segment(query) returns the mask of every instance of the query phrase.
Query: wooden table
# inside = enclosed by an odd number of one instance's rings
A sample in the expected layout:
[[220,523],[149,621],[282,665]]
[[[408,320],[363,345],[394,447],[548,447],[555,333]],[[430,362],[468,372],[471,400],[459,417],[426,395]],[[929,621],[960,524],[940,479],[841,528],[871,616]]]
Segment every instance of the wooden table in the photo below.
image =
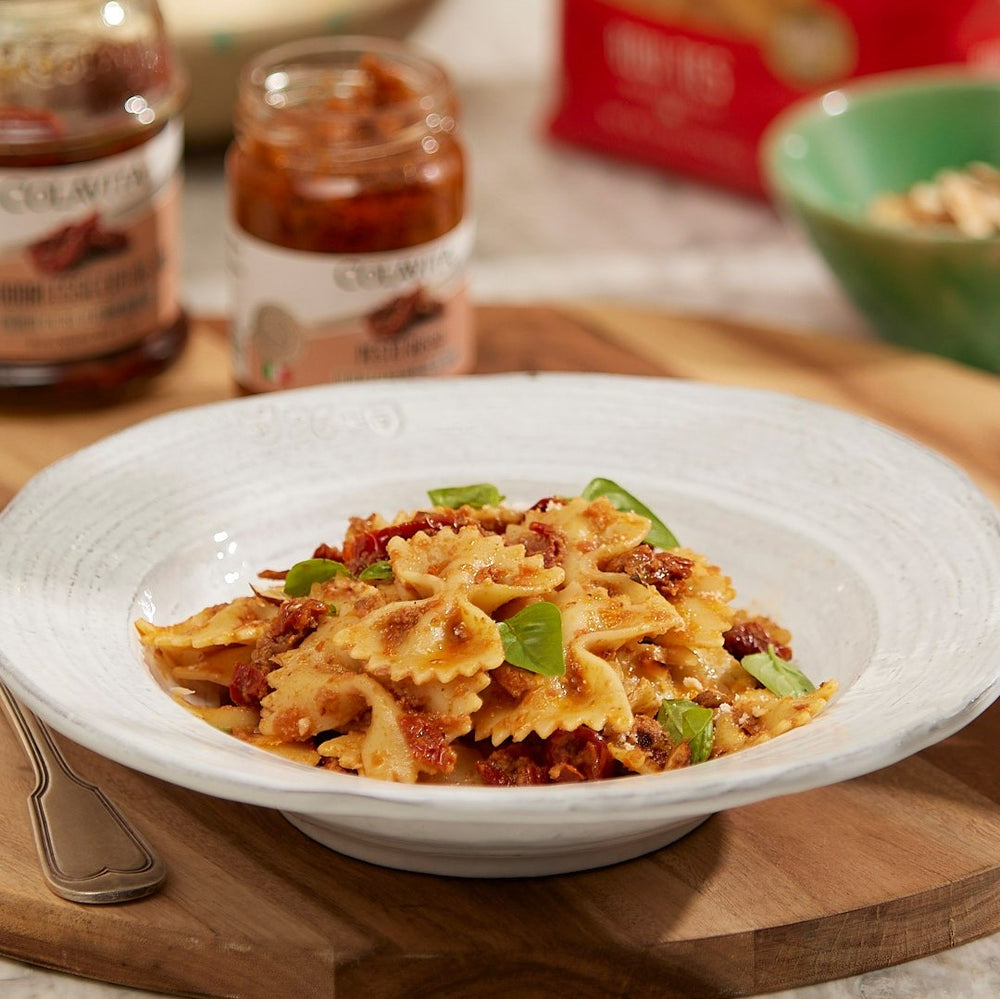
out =
[[[808,984],[889,965],[1000,931],[1000,708],[995,705],[957,735],[888,769],[838,785],[721,813],[679,842],[647,857],[607,869],[551,878],[499,881],[450,879],[385,870],[335,855],[302,836],[275,812],[210,798],[138,774],[62,740],[69,759],[122,803],[164,856],[170,871],[167,886],[155,897],[117,907],[78,907],[47,892],[35,861],[24,795],[31,786],[30,771],[11,733],[0,728],[0,778],[6,804],[0,813],[0,953],[29,962],[136,987],[197,996],[383,997],[467,995],[524,999],[567,993],[582,999],[645,994],[658,996],[742,996]],[[877,343],[833,339],[608,306],[479,308],[480,371],[571,370],[655,374],[777,389],[843,407],[893,425],[960,464],[995,501],[1000,500],[1000,379],[927,356],[905,353]],[[0,414],[0,506],[46,463],[149,415],[233,396],[222,322],[199,320],[182,361],[140,397],[103,410]]]

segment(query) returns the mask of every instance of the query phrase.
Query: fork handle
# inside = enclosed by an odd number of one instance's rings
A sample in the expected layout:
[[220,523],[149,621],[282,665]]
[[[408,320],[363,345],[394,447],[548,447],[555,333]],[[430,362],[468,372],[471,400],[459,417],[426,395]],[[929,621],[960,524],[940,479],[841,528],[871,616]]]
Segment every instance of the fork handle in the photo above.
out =
[[37,849],[47,885],[58,895],[70,901],[88,903],[113,903],[141,897],[156,891],[165,879],[165,867],[148,843],[98,787],[77,775],[63,756],[47,726],[14,698],[4,685],[0,683],[0,699],[31,762],[37,782],[28,799]]

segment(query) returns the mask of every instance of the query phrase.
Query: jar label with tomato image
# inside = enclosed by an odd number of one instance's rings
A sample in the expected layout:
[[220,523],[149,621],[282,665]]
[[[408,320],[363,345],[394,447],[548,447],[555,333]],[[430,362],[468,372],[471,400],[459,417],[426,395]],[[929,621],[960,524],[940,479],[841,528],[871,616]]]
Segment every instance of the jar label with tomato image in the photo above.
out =
[[464,271],[473,245],[473,225],[467,220],[435,240],[401,250],[347,254],[331,254],[291,250],[254,238],[232,224],[229,235],[229,260],[233,295],[232,338],[234,375],[242,387],[253,392],[372,378],[443,375],[467,372],[473,365],[474,347]]
[[86,162],[43,168],[0,168],[0,222],[4,234],[0,254],[0,361],[63,361],[108,354],[137,342],[151,330],[176,320],[178,313],[178,227],[182,125],[176,119],[150,140],[122,153]]

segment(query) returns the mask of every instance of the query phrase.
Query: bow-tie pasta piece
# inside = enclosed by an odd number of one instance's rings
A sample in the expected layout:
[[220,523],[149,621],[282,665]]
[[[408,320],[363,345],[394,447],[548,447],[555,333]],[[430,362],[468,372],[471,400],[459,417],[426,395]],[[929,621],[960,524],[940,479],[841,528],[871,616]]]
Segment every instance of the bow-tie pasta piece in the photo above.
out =
[[393,602],[339,633],[337,641],[352,657],[365,663],[368,672],[397,681],[408,677],[421,684],[432,679],[440,682],[493,670],[504,661],[503,645],[492,612],[513,600],[543,594],[564,579],[561,568],[546,569],[540,556],[527,556],[522,546],[504,544],[502,537],[483,535],[475,526],[456,531],[444,530],[432,535],[419,533],[409,540],[394,538],[387,547],[396,581],[424,597]]
[[364,663],[368,673],[395,681],[409,677],[418,683],[434,680],[445,682],[457,676],[472,676],[496,668],[504,661],[503,646],[494,621],[459,593],[446,593],[416,601],[404,601],[392,603],[340,632],[337,637],[338,646],[354,659]]
[[208,607],[174,625],[158,626],[141,619],[135,623],[143,644],[156,649],[176,649],[201,648],[234,644],[251,645],[255,643],[271,620],[278,614],[278,607],[273,603],[257,595],[236,598],[230,602]]
[[410,586],[417,596],[426,597],[448,590],[461,590],[470,602],[488,615],[515,598],[537,596],[555,588],[563,582],[565,574],[561,568],[546,568],[542,556],[529,554],[522,545],[505,543],[504,537],[484,533],[476,526],[468,526],[455,530],[442,530],[432,534],[421,532],[410,539],[393,538],[387,547],[395,578],[402,584]]
[[519,741],[534,733],[545,739],[558,729],[569,731],[583,725],[600,732],[603,728],[626,732],[632,726],[632,711],[629,699],[631,656],[621,654],[627,648],[634,651],[635,641],[682,625],[679,615],[661,596],[647,593],[644,602],[634,603],[622,596],[613,596],[599,588],[577,582],[568,585],[552,599],[561,609],[567,672],[558,678],[520,672],[515,693],[505,673],[483,694],[484,705],[475,716],[477,740],[489,738],[495,746],[509,738]]
[[600,581],[600,565],[612,557],[630,550],[642,542],[649,530],[650,522],[640,515],[617,510],[605,497],[590,501],[579,497],[562,503],[556,503],[544,509],[530,511],[522,523],[506,529],[508,540],[521,542],[531,550],[533,542],[537,548],[540,538],[548,540],[548,561],[562,565],[568,578],[584,578]]
[[[422,686],[402,684],[385,687],[369,676],[357,677],[358,682],[343,684],[350,691],[365,690],[370,710],[362,713],[352,722],[341,727],[341,733],[320,743],[317,748],[319,755],[340,768],[375,778],[412,782],[424,778],[446,777],[455,771],[458,755],[452,743],[472,729],[471,712],[481,703],[477,693],[488,680],[484,675],[472,677],[458,677],[446,684],[430,683]],[[452,710],[441,711],[448,704]]]
[[212,697],[213,691],[202,689],[206,684],[216,688],[229,688],[237,663],[249,657],[249,652],[261,638],[278,613],[278,606],[259,596],[235,598],[231,603],[211,606],[176,624],[161,627],[140,619],[136,624],[141,643],[152,650],[156,664],[164,678],[178,685],[177,694],[198,693],[202,701],[218,701],[218,696]]

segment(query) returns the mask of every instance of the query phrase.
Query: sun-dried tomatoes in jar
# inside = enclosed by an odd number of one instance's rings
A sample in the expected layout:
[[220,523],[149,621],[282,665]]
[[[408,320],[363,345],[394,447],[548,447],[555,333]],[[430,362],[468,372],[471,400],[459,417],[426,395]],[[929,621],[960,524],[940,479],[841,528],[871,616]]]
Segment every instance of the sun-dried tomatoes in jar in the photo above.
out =
[[36,0],[10,0],[3,5],[3,34],[0,44],[0,221],[5,235],[0,254],[0,403],[41,400],[104,399],[110,392],[160,372],[178,356],[186,341],[187,322],[179,301],[179,211],[182,141],[181,108],[187,90],[154,0],[63,0],[56,6]]

